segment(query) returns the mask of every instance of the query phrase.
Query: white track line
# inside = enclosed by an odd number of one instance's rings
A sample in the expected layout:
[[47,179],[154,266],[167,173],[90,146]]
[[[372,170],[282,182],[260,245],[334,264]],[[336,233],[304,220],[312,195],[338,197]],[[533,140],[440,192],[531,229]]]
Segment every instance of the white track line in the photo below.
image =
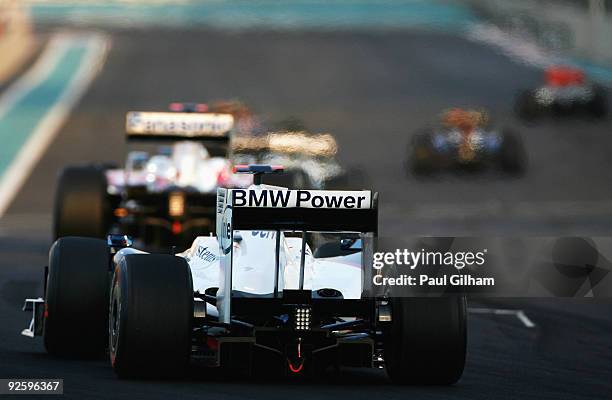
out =
[[536,327],[536,324],[528,318],[526,314],[523,310],[509,309],[482,308],[473,308],[469,307],[469,312],[475,314],[482,314],[505,315],[509,315],[517,317],[518,320],[521,321],[526,328],[532,328]]
[[47,78],[61,55],[65,54],[65,50],[76,41],[82,41],[87,47],[87,51],[76,73],[70,83],[66,85],[58,99],[49,109],[27,141],[18,153],[10,166],[4,171],[4,175],[0,179],[0,218],[4,214],[19,190],[55,136],[74,106],[84,93],[103,65],[110,43],[108,37],[98,34],[92,34],[82,35],[61,33],[56,35],[51,39],[44,52],[34,66],[8,89],[0,99],[0,118],[17,102]]
[[528,328],[533,328],[535,327],[535,323],[532,322],[527,316],[523,310],[519,310],[516,314],[516,317]]

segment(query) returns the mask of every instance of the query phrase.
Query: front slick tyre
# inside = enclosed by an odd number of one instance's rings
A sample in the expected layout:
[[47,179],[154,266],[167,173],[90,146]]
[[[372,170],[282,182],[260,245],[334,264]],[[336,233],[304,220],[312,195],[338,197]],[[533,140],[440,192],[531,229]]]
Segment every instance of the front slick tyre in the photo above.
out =
[[465,366],[467,335],[467,310],[465,297],[458,296],[431,298],[391,298],[392,321],[385,338],[385,362],[388,375],[395,384],[410,385],[450,385],[456,383],[462,375]]
[[109,251],[106,242],[99,239],[75,237],[65,237],[57,240],[52,246],[49,253],[49,270],[46,291],[46,312],[43,335],[45,348],[49,354],[62,357],[95,357],[104,355],[108,339],[107,335],[109,287]]
[[185,371],[189,363],[191,347],[191,336],[193,309],[193,288],[191,275],[187,262],[183,258],[162,254],[132,254],[124,257],[115,268],[112,282],[109,312],[110,356],[113,369],[119,378],[170,378],[177,377]]

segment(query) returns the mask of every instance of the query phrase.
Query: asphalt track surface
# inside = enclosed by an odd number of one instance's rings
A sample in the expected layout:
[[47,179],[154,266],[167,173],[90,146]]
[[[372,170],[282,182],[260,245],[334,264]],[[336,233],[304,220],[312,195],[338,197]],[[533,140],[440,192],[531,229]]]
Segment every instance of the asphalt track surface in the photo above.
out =
[[[195,370],[186,380],[162,382],[118,381],[106,361],[58,360],[45,354],[40,338],[33,341],[18,335],[30,320],[20,309],[23,298],[42,294],[40,282],[50,240],[50,213],[56,173],[66,164],[96,160],[121,162],[124,155],[123,116],[130,109],[164,109],[169,101],[240,97],[273,120],[292,115],[302,118],[311,130],[334,132],[339,142],[343,164],[364,169],[372,186],[381,193],[381,234],[561,234],[610,235],[612,215],[607,212],[612,195],[611,121],[550,121],[528,128],[512,118],[511,107],[517,89],[538,83],[541,72],[513,61],[493,49],[452,35],[412,30],[390,33],[241,32],[153,30],[117,30],[110,32],[113,45],[104,69],[31,175],[0,224],[0,377],[64,378],[65,398],[234,398],[268,399],[479,398],[598,399],[610,397],[612,369],[612,302],[600,300],[519,300],[472,305],[523,309],[536,326],[530,329],[514,317],[471,313],[467,365],[462,381],[450,388],[391,386],[382,371],[350,370],[305,383],[281,380],[255,381]],[[516,180],[488,173],[483,176],[452,176],[424,182],[406,174],[403,167],[408,139],[417,128],[432,122],[442,108],[457,105],[487,106],[499,123],[513,126],[523,134],[531,161],[527,176]]]

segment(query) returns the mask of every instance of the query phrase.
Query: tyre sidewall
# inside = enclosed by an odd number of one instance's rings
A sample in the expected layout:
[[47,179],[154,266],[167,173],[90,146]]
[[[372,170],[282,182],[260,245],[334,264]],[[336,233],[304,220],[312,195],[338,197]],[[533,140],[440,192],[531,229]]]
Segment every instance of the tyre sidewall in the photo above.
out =
[[465,363],[467,342],[467,311],[465,297],[458,296],[431,298],[392,298],[390,302],[392,310],[392,321],[385,334],[385,358],[388,374],[394,383],[403,384],[448,385],[458,382],[463,372]]
[[193,285],[189,268],[184,258],[159,254],[135,254],[126,256],[115,266],[109,310],[112,314],[114,300],[118,302],[119,329],[116,336],[112,335],[114,317],[109,317],[109,343],[111,363],[116,374],[122,378],[174,377],[179,375],[188,364],[191,347],[191,324],[193,313]]
[[46,314],[43,332],[45,346],[48,352],[57,356],[80,357],[98,356],[104,354],[107,340],[106,335],[108,298],[109,254],[105,241],[89,238],[64,237],[52,244],[49,256],[49,273],[47,281],[45,305]]

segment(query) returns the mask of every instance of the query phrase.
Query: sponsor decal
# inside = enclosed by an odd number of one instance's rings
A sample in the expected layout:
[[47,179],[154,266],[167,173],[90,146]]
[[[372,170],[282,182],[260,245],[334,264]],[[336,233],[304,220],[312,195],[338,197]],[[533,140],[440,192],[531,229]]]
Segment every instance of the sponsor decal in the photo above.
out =
[[195,113],[177,113],[155,112],[129,112],[126,117],[126,133],[133,135],[179,135],[192,137],[205,136],[221,136],[232,129],[234,122],[233,116],[229,114]]
[[371,208],[371,191],[332,191],[310,190],[287,190],[265,189],[254,190],[238,189],[232,189],[232,204],[236,207],[290,208],[312,208],[327,209],[331,208],[340,209],[366,209]]
[[258,237],[264,239],[274,239],[276,235],[276,232],[274,231],[251,231],[252,236],[256,238]]
[[206,262],[211,262],[211,263],[217,260],[217,256],[206,247],[202,246],[198,246],[197,253],[196,252],[197,257],[201,259]]

